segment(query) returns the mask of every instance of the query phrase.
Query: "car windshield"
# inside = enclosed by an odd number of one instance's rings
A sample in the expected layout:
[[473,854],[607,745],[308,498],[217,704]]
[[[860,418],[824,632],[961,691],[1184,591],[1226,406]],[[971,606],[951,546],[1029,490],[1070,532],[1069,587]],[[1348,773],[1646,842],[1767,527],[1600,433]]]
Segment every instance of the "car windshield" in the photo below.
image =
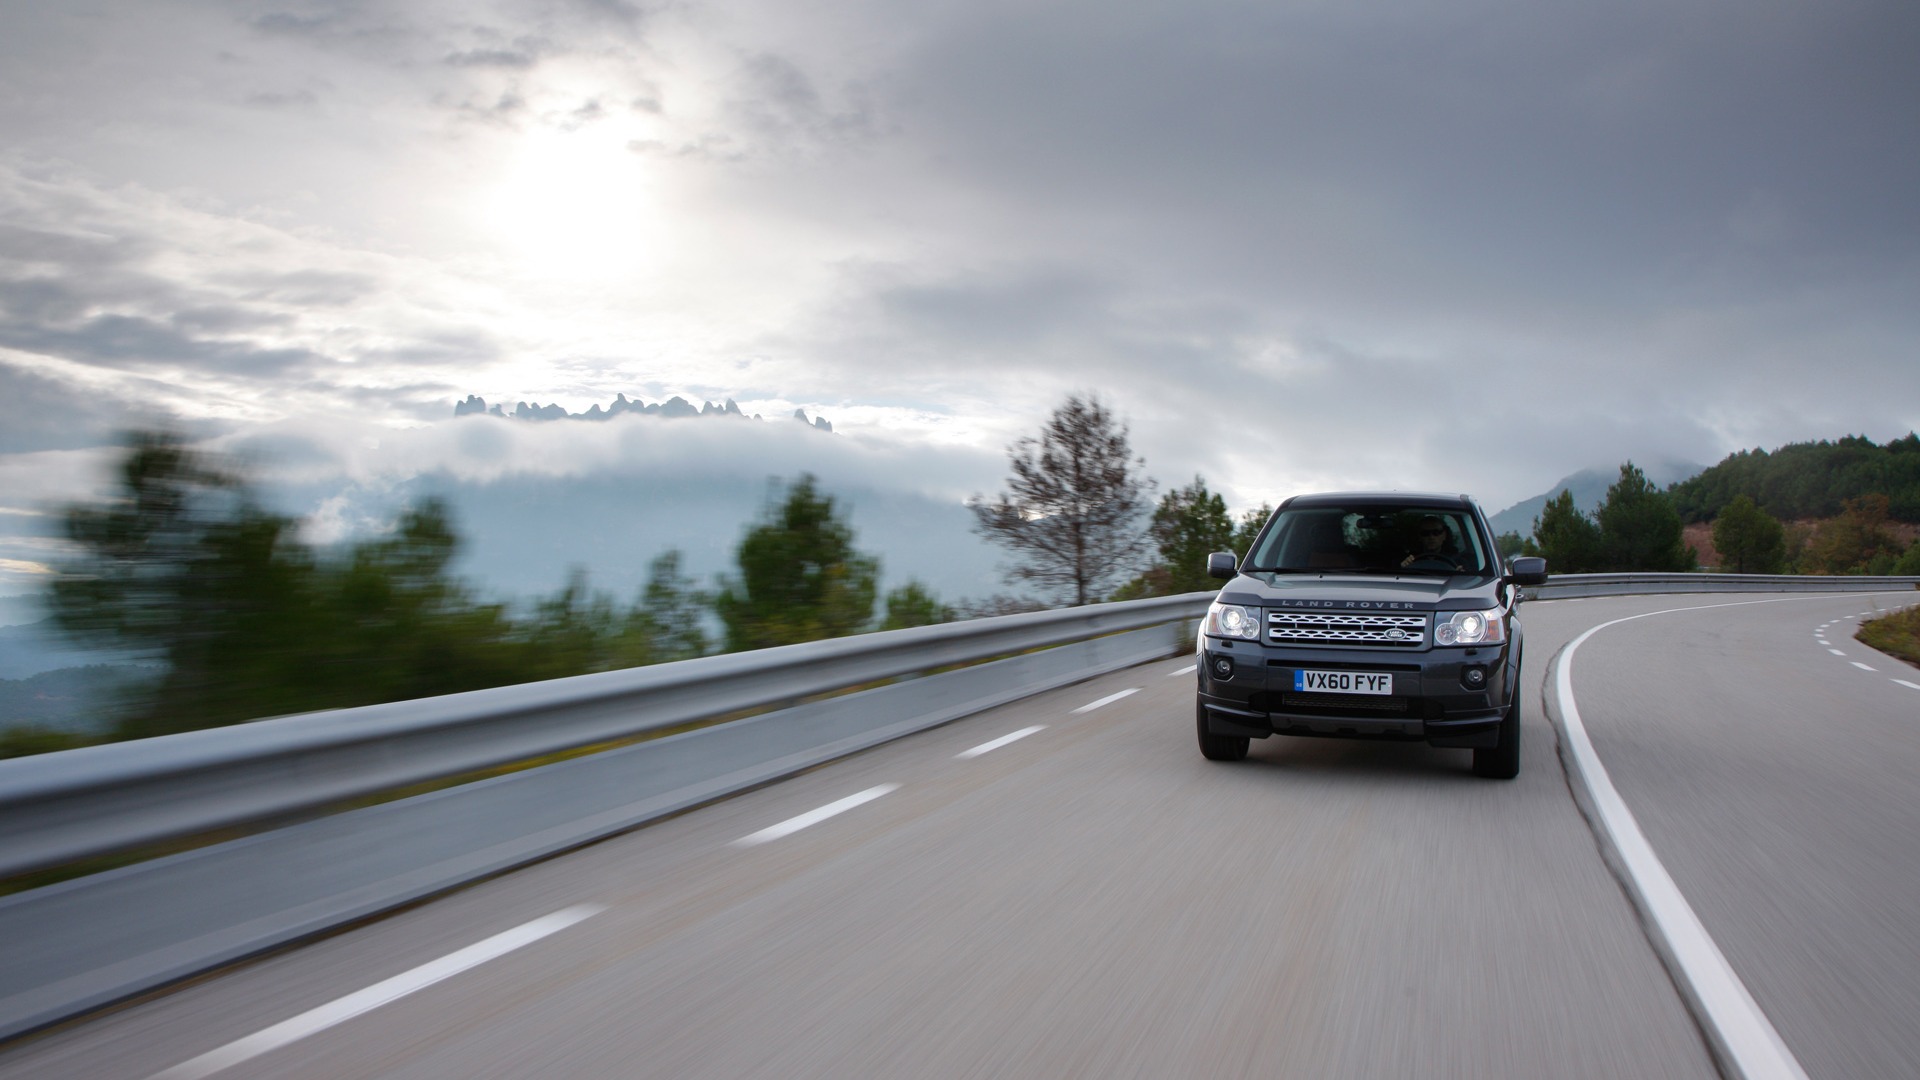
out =
[[1346,507],[1321,505],[1279,511],[1245,561],[1246,569],[1336,573],[1429,575],[1488,574],[1494,562],[1468,510],[1409,506],[1371,505]]

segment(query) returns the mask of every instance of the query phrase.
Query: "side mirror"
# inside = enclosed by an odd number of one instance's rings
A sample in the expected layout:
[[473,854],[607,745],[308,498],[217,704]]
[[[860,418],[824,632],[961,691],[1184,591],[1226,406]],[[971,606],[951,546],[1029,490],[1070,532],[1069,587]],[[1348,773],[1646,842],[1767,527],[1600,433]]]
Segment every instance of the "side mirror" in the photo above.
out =
[[1525,587],[1545,585],[1548,578],[1545,558],[1530,556],[1516,556],[1510,559],[1508,566],[1507,580],[1514,584]]
[[1234,577],[1237,571],[1237,560],[1235,555],[1230,551],[1210,553],[1207,562],[1207,570],[1209,577],[1226,580]]

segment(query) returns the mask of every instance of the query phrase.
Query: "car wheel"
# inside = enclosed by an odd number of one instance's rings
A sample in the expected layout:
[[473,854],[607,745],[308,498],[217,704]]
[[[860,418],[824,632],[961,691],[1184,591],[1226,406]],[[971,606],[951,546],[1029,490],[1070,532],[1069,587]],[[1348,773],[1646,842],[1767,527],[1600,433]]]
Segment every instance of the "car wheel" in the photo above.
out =
[[1473,772],[1483,778],[1511,779],[1517,776],[1520,764],[1521,707],[1517,699],[1511,705],[1498,730],[1498,741],[1494,747],[1473,750]]
[[1217,761],[1237,761],[1247,757],[1250,741],[1249,737],[1219,735],[1211,732],[1208,727],[1206,710],[1204,706],[1196,703],[1196,727],[1199,746],[1202,754],[1207,759]]

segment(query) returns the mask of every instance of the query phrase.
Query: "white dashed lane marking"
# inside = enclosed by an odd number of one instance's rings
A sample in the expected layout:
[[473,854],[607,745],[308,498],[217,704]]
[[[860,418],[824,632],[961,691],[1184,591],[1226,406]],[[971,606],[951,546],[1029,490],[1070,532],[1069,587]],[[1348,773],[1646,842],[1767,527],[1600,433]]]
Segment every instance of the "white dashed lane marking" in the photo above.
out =
[[509,930],[230,1043],[159,1073],[151,1080],[199,1080],[319,1032],[539,940],[605,910],[601,905],[583,904],[556,912]]
[[1172,677],[1196,673],[1197,665],[1189,665],[1175,671],[1168,673],[1167,677]]
[[1034,725],[1008,734],[971,748],[956,755],[957,759],[972,759],[1043,730],[1046,725]]
[[1128,688],[1084,705],[1071,711],[1075,714],[1081,714],[1089,712],[1125,698],[1137,692],[1139,688]]
[[[1827,651],[1833,655],[1845,657],[1847,655],[1843,650],[1831,647],[1825,633],[1829,626],[1852,619],[1874,616],[1875,612],[1863,612],[1856,615],[1845,616],[1828,623],[1821,624],[1814,632],[1815,639],[1821,646],[1829,646]],[[1890,678],[1891,682],[1911,689],[1920,690],[1920,683],[1898,678]],[[1864,671],[1877,673],[1879,669],[1859,661],[1849,661],[1853,666]]]
[[870,788],[733,841],[732,846],[749,847],[780,838],[833,817],[897,790],[901,785],[892,782]]

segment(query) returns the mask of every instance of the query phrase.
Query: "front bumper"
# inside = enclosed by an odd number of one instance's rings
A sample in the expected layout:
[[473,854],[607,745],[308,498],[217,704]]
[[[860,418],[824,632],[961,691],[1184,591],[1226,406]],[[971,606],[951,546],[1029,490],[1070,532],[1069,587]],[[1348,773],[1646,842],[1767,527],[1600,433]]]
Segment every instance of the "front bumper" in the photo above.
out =
[[[1261,738],[1280,735],[1423,741],[1438,747],[1489,747],[1496,744],[1499,725],[1509,710],[1516,674],[1509,665],[1511,643],[1495,646],[1439,647],[1403,652],[1372,648],[1318,648],[1278,647],[1252,641],[1202,637],[1199,648],[1198,701],[1206,710],[1208,726],[1215,734]],[[1301,670],[1367,672],[1391,675],[1389,695],[1313,693],[1296,689],[1295,672]],[[1484,672],[1484,683],[1474,689],[1465,677],[1470,667]]]

